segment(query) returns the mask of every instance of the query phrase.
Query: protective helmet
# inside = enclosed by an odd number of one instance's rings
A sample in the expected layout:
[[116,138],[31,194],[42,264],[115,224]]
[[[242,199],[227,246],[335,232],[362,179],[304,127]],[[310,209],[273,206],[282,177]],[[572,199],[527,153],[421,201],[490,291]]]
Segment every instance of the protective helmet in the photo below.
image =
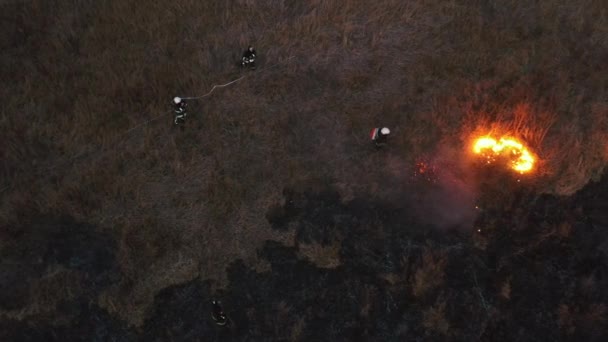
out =
[[175,104],[178,104],[183,100],[179,97],[174,97],[173,101],[174,101]]
[[390,132],[389,128],[385,127],[381,129],[381,133],[384,135],[389,135],[390,133]]

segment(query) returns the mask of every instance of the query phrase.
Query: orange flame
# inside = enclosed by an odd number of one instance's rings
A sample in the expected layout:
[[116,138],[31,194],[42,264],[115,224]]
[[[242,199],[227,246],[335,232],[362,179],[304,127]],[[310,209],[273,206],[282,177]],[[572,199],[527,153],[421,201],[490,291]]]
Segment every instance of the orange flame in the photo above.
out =
[[536,159],[530,151],[521,142],[514,138],[507,138],[503,137],[498,141],[491,137],[485,136],[477,139],[473,147],[473,153],[485,156],[487,159],[487,164],[495,161],[497,157],[502,156],[508,157],[511,168],[516,171],[521,173],[525,173],[529,172],[533,169]]

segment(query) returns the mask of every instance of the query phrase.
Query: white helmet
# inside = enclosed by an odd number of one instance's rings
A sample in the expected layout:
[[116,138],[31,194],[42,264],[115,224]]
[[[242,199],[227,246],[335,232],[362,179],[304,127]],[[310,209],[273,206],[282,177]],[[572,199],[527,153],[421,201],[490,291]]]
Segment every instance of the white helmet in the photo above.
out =
[[384,127],[384,128],[381,129],[381,133],[384,135],[389,135],[390,133],[390,132],[389,128]]
[[175,104],[178,104],[183,100],[179,97],[174,97],[173,101],[174,101]]

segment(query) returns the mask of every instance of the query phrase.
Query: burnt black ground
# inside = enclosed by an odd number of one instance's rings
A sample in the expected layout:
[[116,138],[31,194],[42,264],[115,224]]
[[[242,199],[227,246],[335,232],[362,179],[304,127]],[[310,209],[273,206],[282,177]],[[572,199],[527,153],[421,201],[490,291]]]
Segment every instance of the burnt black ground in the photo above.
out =
[[[603,309],[608,301],[608,238],[607,227],[608,179],[606,175],[600,182],[591,184],[570,198],[540,196],[532,203],[529,196],[514,196],[513,202],[501,212],[497,209],[490,215],[480,215],[475,225],[484,226],[491,221],[494,229],[481,232],[488,243],[485,250],[474,247],[474,231],[438,230],[419,222],[407,204],[399,207],[367,197],[343,202],[336,191],[285,191],[285,206],[269,208],[268,219],[274,229],[286,230],[288,225],[297,231],[296,246],[285,246],[269,240],[257,253],[271,264],[271,271],[258,273],[237,259],[228,269],[229,286],[213,294],[206,279],[198,279],[160,291],[142,329],[130,328],[97,306],[96,299],[102,290],[121,277],[114,260],[115,244],[109,237],[84,224],[63,220],[5,231],[4,239],[12,244],[2,257],[0,306],[13,311],[28,304],[31,287],[49,277],[50,270],[57,269],[71,277],[59,286],[78,285],[71,296],[59,299],[53,308],[22,321],[5,317],[0,320],[0,339],[4,341],[128,341],[267,341],[290,340],[297,334],[301,340],[322,341],[376,340],[380,341],[427,340],[543,341],[572,340],[600,341],[606,338]],[[421,266],[423,253],[429,250],[443,253],[447,258],[444,283],[421,296],[414,296],[412,290],[415,271]],[[298,255],[299,244],[308,243],[328,244],[339,240],[341,265],[333,269],[321,268]],[[425,309],[444,301],[449,333],[445,336],[423,324]],[[210,300],[221,299],[232,324],[227,328],[216,327],[210,317]],[[572,225],[571,235],[548,234],[553,226],[563,223]],[[511,294],[508,300],[499,296],[500,285],[510,278]],[[567,330],[558,313],[566,305],[572,318]],[[397,275],[398,281],[392,284],[384,278],[387,273]],[[583,286],[582,279],[593,279],[592,285]]]

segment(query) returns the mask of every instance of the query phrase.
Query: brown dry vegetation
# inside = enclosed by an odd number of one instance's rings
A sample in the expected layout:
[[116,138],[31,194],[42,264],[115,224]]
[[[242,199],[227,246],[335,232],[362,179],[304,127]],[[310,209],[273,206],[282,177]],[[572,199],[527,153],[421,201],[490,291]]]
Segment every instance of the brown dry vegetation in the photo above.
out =
[[414,296],[418,297],[426,294],[442,284],[444,276],[444,269],[446,265],[446,260],[444,256],[440,255],[435,255],[431,250],[426,250],[422,257],[422,263],[415,273],[414,279],[413,292]]
[[[131,325],[141,325],[155,295],[163,288],[200,277],[211,280],[216,288],[226,283],[225,268],[238,257],[255,265],[255,252],[267,239],[293,245],[293,235],[270,230],[265,214],[269,207],[281,201],[284,186],[331,183],[347,198],[360,194],[387,199],[386,178],[401,177],[399,168],[386,172],[376,167],[385,157],[367,152],[369,128],[382,124],[395,129],[391,147],[397,165],[408,165],[419,155],[451,146],[446,158],[466,159],[471,136],[493,132],[515,135],[525,140],[542,159],[538,174],[542,192],[570,195],[601,173],[608,158],[608,4],[601,0],[528,2],[512,0],[499,1],[386,0],[380,1],[193,1],[30,1],[0,2],[0,98],[0,229],[26,225],[34,218],[67,216],[99,227],[117,240],[121,280],[99,295],[99,304]],[[244,47],[251,42],[259,49],[261,69],[228,88],[217,89],[209,98],[191,102],[186,131],[172,130],[168,104],[174,95],[198,96],[241,75],[234,65]],[[4,313],[22,318],[64,295],[56,287],[71,280],[65,275],[45,280],[49,290],[39,290],[26,310]],[[414,295],[423,295],[441,278],[443,262],[428,255],[415,275]],[[441,318],[445,307],[439,304],[425,313],[425,326],[445,333],[450,325]],[[337,258],[335,248],[300,247],[304,256],[313,253],[333,267]],[[291,57],[295,58],[268,70],[263,68]],[[70,282],[63,291],[80,291]]]
[[319,267],[326,268],[334,268],[340,265],[340,261],[339,256],[340,246],[339,242],[335,242],[328,246],[322,246],[318,244],[299,244],[298,248],[301,256],[309,260]]
[[447,335],[449,331],[449,323],[445,317],[445,310],[446,302],[441,302],[435,304],[425,311],[423,316],[424,318],[423,325],[429,333],[437,333],[443,335]]

